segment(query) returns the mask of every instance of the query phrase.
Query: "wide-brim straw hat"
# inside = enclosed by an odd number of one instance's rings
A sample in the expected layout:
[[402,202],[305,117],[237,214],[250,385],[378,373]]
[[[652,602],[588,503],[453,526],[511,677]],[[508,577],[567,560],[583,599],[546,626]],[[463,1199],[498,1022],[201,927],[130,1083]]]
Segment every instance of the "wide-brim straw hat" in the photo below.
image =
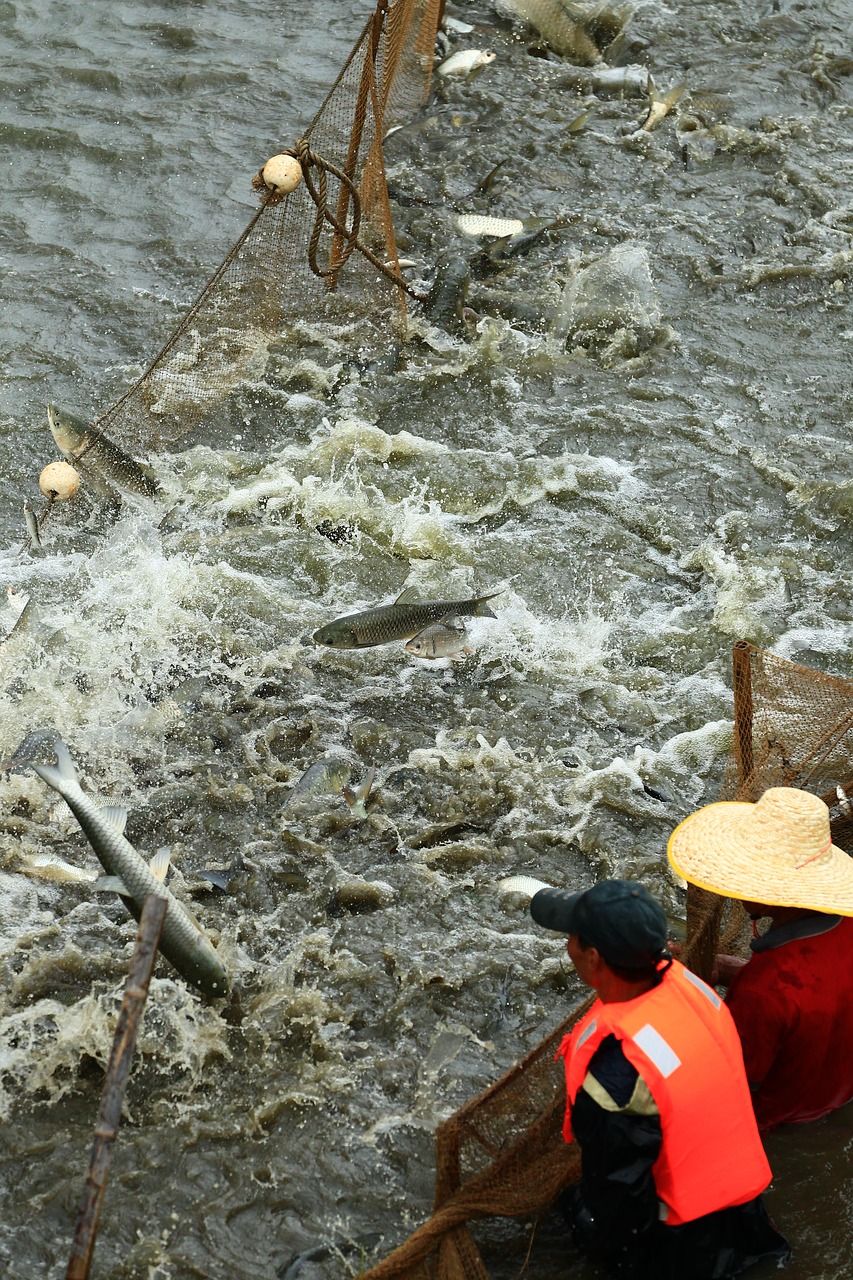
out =
[[671,866],[684,880],[721,895],[764,904],[795,907],[853,916],[853,858],[832,843],[828,807],[818,796],[797,788],[777,787],[769,789],[754,803],[728,801],[709,804],[685,819],[672,833],[666,850]]

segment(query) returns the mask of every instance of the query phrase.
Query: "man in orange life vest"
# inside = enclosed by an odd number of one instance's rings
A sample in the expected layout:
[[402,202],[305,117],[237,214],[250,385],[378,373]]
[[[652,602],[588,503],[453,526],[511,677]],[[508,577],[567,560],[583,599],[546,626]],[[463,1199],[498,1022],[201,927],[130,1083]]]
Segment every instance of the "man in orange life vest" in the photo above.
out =
[[641,883],[606,879],[581,894],[544,887],[530,901],[531,916],[539,925],[568,934],[567,950],[582,980],[597,992],[598,1000],[560,1046],[566,1069],[567,1105],[563,1136],[578,1141],[582,1158],[582,1180],[562,1200],[575,1244],[622,1280],[723,1280],[766,1258],[787,1259],[790,1249],[768,1218],[760,1196],[772,1177],[755,1122],[739,1043],[732,1019],[718,995],[667,953],[667,915]]
[[730,956],[718,956],[718,982],[728,986],[727,1004],[739,1032],[757,1121],[761,1130],[817,1119],[853,1099],[853,886],[853,859],[832,843],[829,808],[819,797],[798,788],[768,788],[756,803],[720,802],[703,807],[680,824],[669,839],[668,854],[673,868],[686,879],[713,892],[740,899],[752,920],[770,916],[771,928],[752,942],[749,962]]

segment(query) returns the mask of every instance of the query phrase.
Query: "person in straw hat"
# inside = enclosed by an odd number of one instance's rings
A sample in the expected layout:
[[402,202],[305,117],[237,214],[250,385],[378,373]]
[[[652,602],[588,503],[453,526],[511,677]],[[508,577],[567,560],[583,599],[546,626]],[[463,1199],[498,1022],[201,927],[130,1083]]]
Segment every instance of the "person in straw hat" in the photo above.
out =
[[683,821],[670,836],[667,855],[674,870],[692,884],[741,901],[752,922],[769,916],[770,930],[752,941],[749,961],[720,955],[715,981],[728,988],[726,1002],[740,1034],[756,1117],[761,1130],[818,1119],[853,1098],[853,859],[831,842],[829,809],[819,797],[800,789],[774,786],[754,802],[719,802],[703,807]]
[[563,1133],[567,1141],[576,1140],[581,1150],[581,1180],[560,1201],[576,1246],[622,1280],[725,1280],[763,1259],[787,1260],[790,1250],[766,1214],[761,1195],[772,1177],[753,1114],[737,1032],[723,1001],[712,989],[671,957],[667,945],[667,915],[641,883],[615,879],[602,881],[580,894],[544,885],[530,898],[530,913],[538,925],[567,934],[567,951],[582,981],[597,991],[597,1001],[563,1041],[559,1051],[565,1063],[567,1103]]

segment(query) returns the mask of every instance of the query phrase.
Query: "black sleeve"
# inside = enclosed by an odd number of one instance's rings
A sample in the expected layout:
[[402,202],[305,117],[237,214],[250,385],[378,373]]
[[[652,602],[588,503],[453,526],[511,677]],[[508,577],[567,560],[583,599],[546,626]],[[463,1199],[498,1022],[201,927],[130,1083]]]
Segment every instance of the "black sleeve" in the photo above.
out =
[[[577,1247],[603,1261],[613,1275],[628,1278],[638,1271],[648,1238],[658,1221],[659,1206],[651,1169],[660,1151],[662,1136],[660,1118],[606,1109],[581,1088],[572,1111],[572,1127],[582,1155],[582,1181],[564,1204]],[[607,1037],[592,1060],[590,1070],[618,1105],[626,1106],[636,1084],[637,1072],[626,1059],[616,1038]]]

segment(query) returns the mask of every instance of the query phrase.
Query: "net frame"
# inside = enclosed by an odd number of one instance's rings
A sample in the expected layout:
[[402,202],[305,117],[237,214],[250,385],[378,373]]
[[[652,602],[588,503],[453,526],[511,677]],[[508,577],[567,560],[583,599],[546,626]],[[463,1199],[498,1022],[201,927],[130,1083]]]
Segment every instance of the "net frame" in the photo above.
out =
[[[466,1222],[489,1216],[518,1216],[545,1213],[562,1190],[580,1178],[581,1162],[577,1145],[564,1143],[565,1077],[552,1061],[561,1041],[592,1006],[592,996],[495,1083],[463,1105],[436,1129],[436,1197],[432,1216],[387,1258],[362,1274],[362,1280],[488,1280],[488,1273]],[[789,661],[742,640],[732,650],[734,722],[731,748],[718,798],[755,801],[769,786],[799,786],[819,794],[829,808],[833,843],[853,852],[853,814],[838,802],[837,785],[853,797],[853,682]],[[708,982],[717,952],[735,945],[747,920],[739,903],[689,884],[687,894],[687,938],[681,960]]]

